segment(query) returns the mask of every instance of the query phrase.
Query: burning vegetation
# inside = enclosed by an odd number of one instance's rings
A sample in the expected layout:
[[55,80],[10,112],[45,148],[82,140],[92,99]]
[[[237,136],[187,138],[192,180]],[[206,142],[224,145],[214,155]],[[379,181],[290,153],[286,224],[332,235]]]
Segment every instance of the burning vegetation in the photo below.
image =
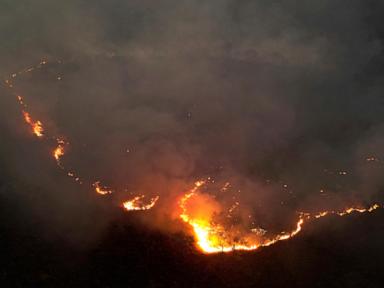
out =
[[128,211],[133,211],[148,210],[154,207],[159,198],[159,196],[157,196],[153,198],[151,198],[148,204],[145,204],[144,200],[145,196],[143,195],[139,196],[137,196],[131,200],[123,202],[123,207]]
[[332,210],[315,213],[306,213],[302,212],[298,213],[298,218],[292,230],[275,234],[271,233],[260,227],[250,227],[246,229],[239,225],[237,226],[232,223],[219,222],[220,215],[230,219],[233,209],[224,210],[221,206],[214,198],[199,191],[202,186],[207,182],[203,181],[197,181],[192,189],[185,194],[180,200],[179,205],[181,211],[180,218],[186,223],[191,226],[196,242],[198,248],[205,253],[230,252],[236,250],[243,250],[248,251],[272,245],[278,242],[290,239],[298,234],[302,231],[303,225],[311,220],[316,219],[330,215],[345,216],[355,212],[360,213],[369,213],[379,208],[379,204],[375,204],[366,208],[356,207],[349,207],[339,211]]
[[43,134],[44,130],[42,124],[39,120],[35,121],[33,120],[28,112],[22,111],[24,116],[25,122],[29,124],[33,133],[34,134],[38,137],[43,137]]
[[[354,213],[369,213],[381,207],[378,203],[367,207],[357,206],[348,207],[340,210],[327,210],[314,213],[302,212],[297,212],[297,218],[288,231],[278,232],[271,232],[263,227],[256,226],[251,223],[236,223],[235,216],[237,210],[241,209],[242,202],[234,201],[226,206],[216,197],[209,193],[203,192],[202,188],[207,185],[208,180],[197,180],[191,189],[174,199],[177,204],[177,218],[189,227],[188,231],[192,233],[199,250],[204,253],[228,252],[236,250],[253,250],[272,245],[278,242],[290,239],[301,232],[304,225],[311,221],[330,215],[344,216]],[[80,184],[86,183],[99,195],[106,196],[116,193],[116,190],[105,185],[99,180],[85,180],[72,170],[67,169],[62,160],[70,143],[66,141],[65,137],[53,135],[44,130],[42,122],[33,118],[22,96],[15,92],[13,79],[20,75],[40,69],[48,62],[44,60],[37,65],[13,74],[5,82],[6,86],[14,93],[20,106],[24,120],[29,126],[33,134],[40,139],[53,140],[55,145],[52,151],[52,156],[59,168],[63,170],[65,174]],[[138,195],[119,204],[126,211],[144,211],[154,208],[160,199],[159,195],[150,198],[145,195]],[[226,191],[231,183],[226,182],[220,191]],[[376,161],[375,157],[369,157],[366,161]],[[346,175],[347,173],[343,171],[339,175]]]

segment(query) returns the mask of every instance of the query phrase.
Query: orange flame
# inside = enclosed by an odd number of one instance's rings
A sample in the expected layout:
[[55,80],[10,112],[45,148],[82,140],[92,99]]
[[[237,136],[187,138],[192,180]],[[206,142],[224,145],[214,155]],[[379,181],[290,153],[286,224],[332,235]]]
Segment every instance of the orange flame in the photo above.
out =
[[312,216],[317,219],[328,215],[334,215],[343,216],[348,215],[354,212],[360,213],[364,213],[368,212],[369,213],[381,207],[377,204],[375,204],[367,208],[355,207],[351,207],[347,208],[342,211],[333,211],[335,210],[327,211],[322,211]]
[[[288,232],[283,232],[266,236],[266,230],[259,228],[254,228],[247,231],[231,231],[222,223],[213,220],[215,214],[221,211],[221,205],[214,199],[207,194],[203,194],[198,191],[205,183],[205,181],[197,181],[192,189],[183,196],[178,203],[181,211],[178,217],[190,226],[193,232],[198,248],[205,253],[228,252],[235,250],[254,250],[265,246],[269,246],[281,241],[290,239],[301,232],[304,224],[312,219],[318,219],[329,215],[344,216],[354,213],[369,213],[381,207],[377,203],[367,208],[357,207],[349,207],[339,211],[332,210],[315,213],[300,213],[297,221],[292,230]],[[127,211],[148,210],[154,207],[158,200],[159,196],[150,199],[149,203],[144,203],[145,195],[135,197],[131,200],[123,202],[122,205]],[[43,124],[38,120],[33,120],[22,97],[23,96],[17,95],[17,100],[21,107],[25,122],[30,125],[33,133],[38,137],[43,137],[44,133]],[[56,137],[57,145],[52,154],[58,165],[62,169],[79,184],[83,183],[81,179],[72,171],[68,171],[61,165],[60,161],[65,152],[65,148],[67,143]],[[97,194],[106,195],[114,192],[110,188],[103,186],[98,181],[92,184]],[[46,60],[42,60],[39,64],[33,67],[29,67],[22,71],[11,75],[12,78],[24,73],[28,73],[40,68],[46,64]],[[8,79],[4,82],[9,88],[13,89],[13,83]],[[231,214],[239,204],[237,201],[229,210]],[[374,157],[368,157],[365,161],[379,161],[379,159]],[[229,182],[224,185],[221,191],[225,192],[229,188]],[[347,171],[339,171],[338,175],[347,175]],[[61,79],[60,75],[57,79]]]
[[[282,232],[270,237],[266,237],[262,235],[254,235],[253,233],[264,229],[251,229],[250,231],[240,234],[241,238],[234,241],[230,231],[227,230],[223,225],[216,223],[212,220],[213,212],[217,210],[207,203],[206,198],[201,198],[202,194],[197,191],[205,182],[198,181],[190,191],[183,196],[179,202],[179,206],[181,210],[179,216],[181,220],[191,226],[197,246],[203,253],[230,252],[236,250],[243,250],[248,251],[272,245],[278,242],[290,239],[300,233],[304,224],[311,219],[317,219],[332,214],[340,216],[344,216],[356,212],[360,213],[371,212],[381,207],[377,203],[367,208],[350,207],[340,211],[324,211],[316,214],[304,213],[300,213],[294,229],[288,232]],[[196,212],[196,207],[200,207],[209,213]],[[194,206],[192,201],[197,201]],[[237,239],[240,236],[236,234]]]
[[57,164],[60,168],[64,169],[64,168],[61,163],[61,157],[64,156],[65,152],[65,150],[64,145],[69,144],[60,138],[56,138],[57,145],[55,149],[53,150],[52,154],[54,158],[55,159]]
[[159,196],[157,196],[151,199],[149,203],[145,205],[142,201],[145,196],[143,195],[141,196],[137,196],[135,197],[131,200],[123,202],[123,206],[126,210],[131,211],[148,210],[154,207],[159,198]]
[[53,156],[59,164],[60,161],[60,159],[64,154],[64,148],[63,146],[59,144],[54,150],[53,152]]
[[24,111],[23,112],[24,118],[26,122],[27,123],[31,126],[32,130],[33,133],[38,137],[42,137],[43,135],[44,130],[42,124],[39,120],[35,121],[33,120],[28,112]]
[[106,187],[102,187],[100,184],[100,181],[94,182],[92,186],[96,189],[95,190],[98,194],[103,195],[112,194],[110,193],[114,192]]

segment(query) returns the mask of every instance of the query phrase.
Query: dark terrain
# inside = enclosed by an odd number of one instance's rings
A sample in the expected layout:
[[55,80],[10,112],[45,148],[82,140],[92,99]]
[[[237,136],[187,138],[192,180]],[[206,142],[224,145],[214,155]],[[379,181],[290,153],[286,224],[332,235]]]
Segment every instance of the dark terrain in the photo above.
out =
[[384,258],[382,243],[384,227],[384,214],[382,210],[369,215],[354,215],[344,218],[328,218],[304,227],[305,231],[295,239],[250,253],[235,253],[212,255],[202,255],[194,249],[192,239],[182,234],[167,235],[130,223],[134,217],[116,210],[116,219],[108,227],[101,238],[89,248],[77,248],[59,239],[47,239],[41,231],[30,226],[33,220],[20,220],[20,209],[2,197],[0,229],[1,240],[1,287],[382,287],[384,283],[382,265]]

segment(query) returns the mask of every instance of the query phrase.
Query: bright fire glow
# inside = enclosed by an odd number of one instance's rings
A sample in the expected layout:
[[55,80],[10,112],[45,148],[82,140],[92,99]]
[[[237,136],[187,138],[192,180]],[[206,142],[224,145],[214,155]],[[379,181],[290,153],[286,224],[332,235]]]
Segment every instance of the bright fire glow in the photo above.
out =
[[[38,120],[36,122],[28,111],[28,107],[22,96],[17,93],[14,89],[14,86],[11,80],[12,79],[16,80],[15,78],[20,75],[26,74],[42,68],[48,62],[45,60],[41,60],[39,64],[31,67],[26,68],[16,73],[11,74],[11,78],[7,79],[4,82],[6,86],[11,89],[17,100],[21,108],[25,121],[31,128],[33,133],[38,137],[42,137],[45,133],[42,122]],[[52,149],[52,155],[60,169],[64,170],[67,176],[71,178],[79,184],[83,184],[83,179],[72,170],[68,170],[62,165],[61,160],[65,153],[65,147],[70,144],[59,137],[50,136],[46,139],[54,139],[57,143],[56,147]],[[159,197],[159,196],[150,199],[149,203],[144,203],[144,195],[138,196],[129,201],[124,202],[122,205],[127,211],[144,210],[148,210],[154,207]],[[101,185],[100,181],[97,181],[91,184],[91,185],[95,192],[101,195],[113,194],[113,190],[105,186]],[[56,79],[61,80],[61,75]],[[59,59],[57,63],[62,63]]]
[[105,195],[110,194],[113,192],[112,190],[107,188],[108,187],[104,187],[100,185],[100,181],[96,181],[98,182],[93,183],[93,187],[94,187],[96,192],[101,195]]
[[345,209],[341,211],[336,211],[332,210],[328,211],[322,211],[312,216],[315,218],[320,218],[329,215],[334,215],[343,216],[348,215],[355,212],[360,213],[362,213],[371,212],[381,207],[377,204],[375,204],[367,208],[355,207],[350,207]]
[[146,197],[143,195],[141,196],[137,196],[135,197],[131,200],[123,202],[123,206],[126,210],[131,211],[148,210],[154,207],[159,198],[159,196],[157,196],[151,199],[150,200],[148,204],[144,204],[142,200]]
[[59,144],[55,149],[53,152],[53,156],[56,160],[58,163],[60,160],[60,159],[64,154],[64,148],[63,146]]
[[28,123],[32,129],[32,132],[38,137],[42,137],[43,135],[44,130],[42,124],[39,120],[35,121],[33,120],[28,112],[24,111],[23,112],[24,118],[27,124]]
[[[181,220],[189,225],[196,241],[197,246],[203,253],[229,252],[235,250],[254,250],[261,247],[273,245],[277,242],[290,239],[301,232],[304,224],[309,221],[321,218],[329,215],[344,216],[354,213],[369,213],[381,207],[377,203],[369,207],[348,207],[340,211],[332,210],[327,210],[315,213],[300,213],[296,222],[288,232],[274,233],[268,232],[261,228],[252,228],[244,230],[238,229],[229,229],[223,221],[218,220],[216,216],[226,212],[228,217],[240,205],[238,201],[225,212],[223,208],[214,197],[199,191],[201,187],[205,185],[207,181],[197,181],[192,189],[187,192],[178,202],[180,210],[178,216]],[[41,121],[33,119],[25,102],[22,96],[17,95],[12,80],[8,79],[4,82],[13,92],[17,99],[24,117],[25,122],[29,125],[34,135],[40,138],[47,134]],[[52,155],[59,167],[64,170],[68,177],[73,178],[77,183],[82,184],[82,180],[73,170],[68,170],[62,166],[61,159],[64,155],[67,142],[53,136],[51,137],[45,137],[42,139],[55,139],[57,146],[53,148]],[[145,202],[145,196],[141,195],[122,203],[122,207],[128,211],[148,210],[154,207],[159,199],[159,195]],[[113,193],[113,190],[103,185],[98,180],[92,184],[93,180],[88,182],[98,194],[105,195]],[[11,75],[13,79],[24,73],[29,73],[44,66],[47,62],[43,59],[38,65],[27,68]],[[229,189],[231,183],[227,182],[221,190],[223,192]],[[380,161],[377,157],[368,157],[365,161]],[[340,171],[338,175],[346,175],[347,171]],[[60,80],[61,76],[56,79]]]
[[264,229],[252,229],[249,231],[238,234],[232,235],[232,232],[227,229],[213,220],[213,214],[221,209],[213,206],[219,205],[212,200],[207,200],[209,196],[202,194],[197,190],[205,183],[200,181],[194,184],[196,185],[190,191],[183,196],[179,202],[179,206],[181,210],[180,219],[191,226],[197,246],[202,252],[207,253],[228,252],[236,250],[255,250],[261,247],[269,246],[281,241],[290,239],[300,233],[304,224],[309,220],[323,217],[332,214],[340,216],[344,216],[356,212],[360,213],[371,212],[381,207],[377,203],[367,208],[351,207],[345,209],[341,211],[324,211],[316,214],[304,213],[300,213],[294,229],[288,232],[281,232],[273,236],[253,235],[253,231],[259,231]]

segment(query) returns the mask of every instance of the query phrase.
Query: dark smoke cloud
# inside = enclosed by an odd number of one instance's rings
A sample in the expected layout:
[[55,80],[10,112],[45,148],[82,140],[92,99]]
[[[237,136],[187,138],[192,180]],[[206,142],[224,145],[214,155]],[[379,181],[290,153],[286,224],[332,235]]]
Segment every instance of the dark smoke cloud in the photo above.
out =
[[[307,1],[141,1],[24,1],[4,1],[0,4],[1,70],[3,75],[37,62],[42,58],[61,58],[64,62],[63,66],[50,68],[19,81],[21,89],[36,114],[53,128],[68,136],[74,147],[65,161],[89,177],[103,178],[112,186],[147,195],[161,195],[163,199],[171,198],[195,179],[208,175],[232,182],[239,187],[243,201],[262,218],[280,217],[285,210],[310,209],[347,202],[370,201],[378,197],[383,185],[381,164],[367,162],[365,158],[373,156],[384,160],[382,125],[383,117],[383,29],[380,21],[384,6],[380,1]],[[32,199],[31,192],[16,188],[2,190],[2,194],[12,193],[15,202],[19,202],[64,232],[96,230],[93,219],[108,219],[108,212],[100,212],[96,198],[69,184],[53,168],[43,147],[27,137],[15,103],[7,91],[2,89],[1,110],[2,129],[1,154],[5,183],[21,182],[44,194]],[[115,197],[122,200],[129,195],[122,193]],[[53,81],[57,75],[62,75],[62,82]],[[279,209],[280,213],[270,213],[271,208]],[[85,219],[81,226],[75,219]],[[342,170],[349,174],[341,177]]]

